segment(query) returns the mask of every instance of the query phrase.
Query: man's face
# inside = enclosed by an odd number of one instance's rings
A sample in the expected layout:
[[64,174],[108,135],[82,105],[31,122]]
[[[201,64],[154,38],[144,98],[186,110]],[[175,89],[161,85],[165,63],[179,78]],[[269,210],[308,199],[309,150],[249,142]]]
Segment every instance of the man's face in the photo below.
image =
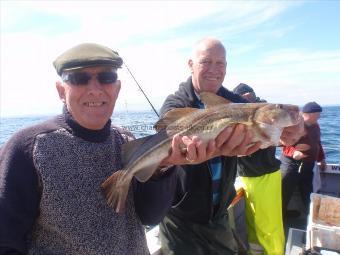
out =
[[192,76],[192,81],[195,89],[197,93],[204,92],[208,92],[217,93],[223,82],[226,72],[226,55],[225,50],[222,45],[216,44],[212,45],[198,48],[194,57],[188,61]]
[[[100,66],[96,67],[91,67],[65,73],[70,75],[71,79],[69,81],[57,82],[56,85],[60,98],[66,105],[68,110],[76,121],[82,126],[88,129],[97,130],[103,128],[112,115],[113,111],[121,86],[120,81],[113,78],[112,73],[117,72],[110,67],[104,66]],[[88,77],[88,81],[78,85],[71,82],[74,74],[78,75],[78,81],[84,73]],[[101,83],[97,78],[102,81]]]
[[316,124],[320,117],[320,112],[317,112],[313,113],[303,113],[303,118],[305,123],[308,125]]

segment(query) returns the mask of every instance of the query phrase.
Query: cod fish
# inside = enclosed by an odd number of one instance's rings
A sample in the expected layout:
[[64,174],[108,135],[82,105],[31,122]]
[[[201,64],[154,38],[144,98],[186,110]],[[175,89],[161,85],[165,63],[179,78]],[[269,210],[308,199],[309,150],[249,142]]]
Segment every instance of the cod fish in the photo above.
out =
[[220,132],[227,127],[240,123],[246,125],[253,130],[254,136],[252,142],[256,142],[261,141],[261,149],[278,144],[283,128],[289,126],[297,124],[299,117],[299,106],[283,104],[255,103],[233,103],[215,94],[207,92],[202,92],[200,97],[205,106],[205,109],[190,108],[177,108],[171,110],[161,119],[155,124],[155,128],[158,133],[123,144],[122,149],[122,157],[123,169],[115,172],[106,180],[101,185],[104,191],[109,206],[114,207],[117,213],[123,211],[130,184],[133,177],[141,182],[145,182],[151,177],[158,167],[161,161],[167,157],[171,151],[171,144],[173,136],[177,134],[184,136],[198,136],[202,141],[206,142],[217,137]]

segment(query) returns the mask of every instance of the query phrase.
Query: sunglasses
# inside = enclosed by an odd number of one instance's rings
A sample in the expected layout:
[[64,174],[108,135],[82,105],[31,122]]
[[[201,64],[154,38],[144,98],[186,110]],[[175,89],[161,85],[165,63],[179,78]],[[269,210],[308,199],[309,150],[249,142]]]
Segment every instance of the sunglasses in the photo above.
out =
[[[75,73],[70,73],[62,74],[62,79],[64,82],[68,82],[72,85],[79,86],[83,86],[87,85],[90,80],[91,80],[93,75],[90,74],[85,72],[73,72]],[[118,77],[116,72],[108,71],[104,71],[106,72],[101,72],[96,74],[96,78],[98,82],[102,85],[104,85],[111,84],[116,82]]]

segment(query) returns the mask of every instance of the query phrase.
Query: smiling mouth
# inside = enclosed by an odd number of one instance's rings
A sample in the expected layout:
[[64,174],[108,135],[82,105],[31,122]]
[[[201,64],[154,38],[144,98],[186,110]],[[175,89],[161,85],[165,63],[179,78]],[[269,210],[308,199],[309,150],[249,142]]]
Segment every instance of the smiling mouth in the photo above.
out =
[[85,106],[90,107],[98,107],[102,106],[106,104],[106,102],[88,102],[84,103]]
[[213,81],[217,81],[220,79],[216,77],[206,77],[206,80]]

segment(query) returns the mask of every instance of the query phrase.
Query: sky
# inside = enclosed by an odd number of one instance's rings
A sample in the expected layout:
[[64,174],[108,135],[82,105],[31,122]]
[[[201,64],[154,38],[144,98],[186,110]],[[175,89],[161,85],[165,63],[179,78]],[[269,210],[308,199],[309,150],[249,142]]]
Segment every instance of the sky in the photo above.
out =
[[[35,115],[49,115],[61,112],[62,105],[55,88],[55,82],[59,79],[52,64],[55,58],[64,51],[78,44],[86,42],[100,43],[116,50],[122,58],[156,109],[159,109],[166,97],[177,90],[179,83],[185,81],[190,74],[187,62],[194,44],[202,38],[213,37],[222,41],[227,50],[227,72],[223,85],[231,90],[241,82],[252,86],[259,97],[273,103],[285,103],[302,105],[310,101],[315,101],[322,105],[340,105],[340,1],[267,1],[120,1],[11,1],[1,0],[0,45],[0,117]],[[116,111],[151,110],[150,106],[125,67],[119,70],[122,87],[116,106]]]

